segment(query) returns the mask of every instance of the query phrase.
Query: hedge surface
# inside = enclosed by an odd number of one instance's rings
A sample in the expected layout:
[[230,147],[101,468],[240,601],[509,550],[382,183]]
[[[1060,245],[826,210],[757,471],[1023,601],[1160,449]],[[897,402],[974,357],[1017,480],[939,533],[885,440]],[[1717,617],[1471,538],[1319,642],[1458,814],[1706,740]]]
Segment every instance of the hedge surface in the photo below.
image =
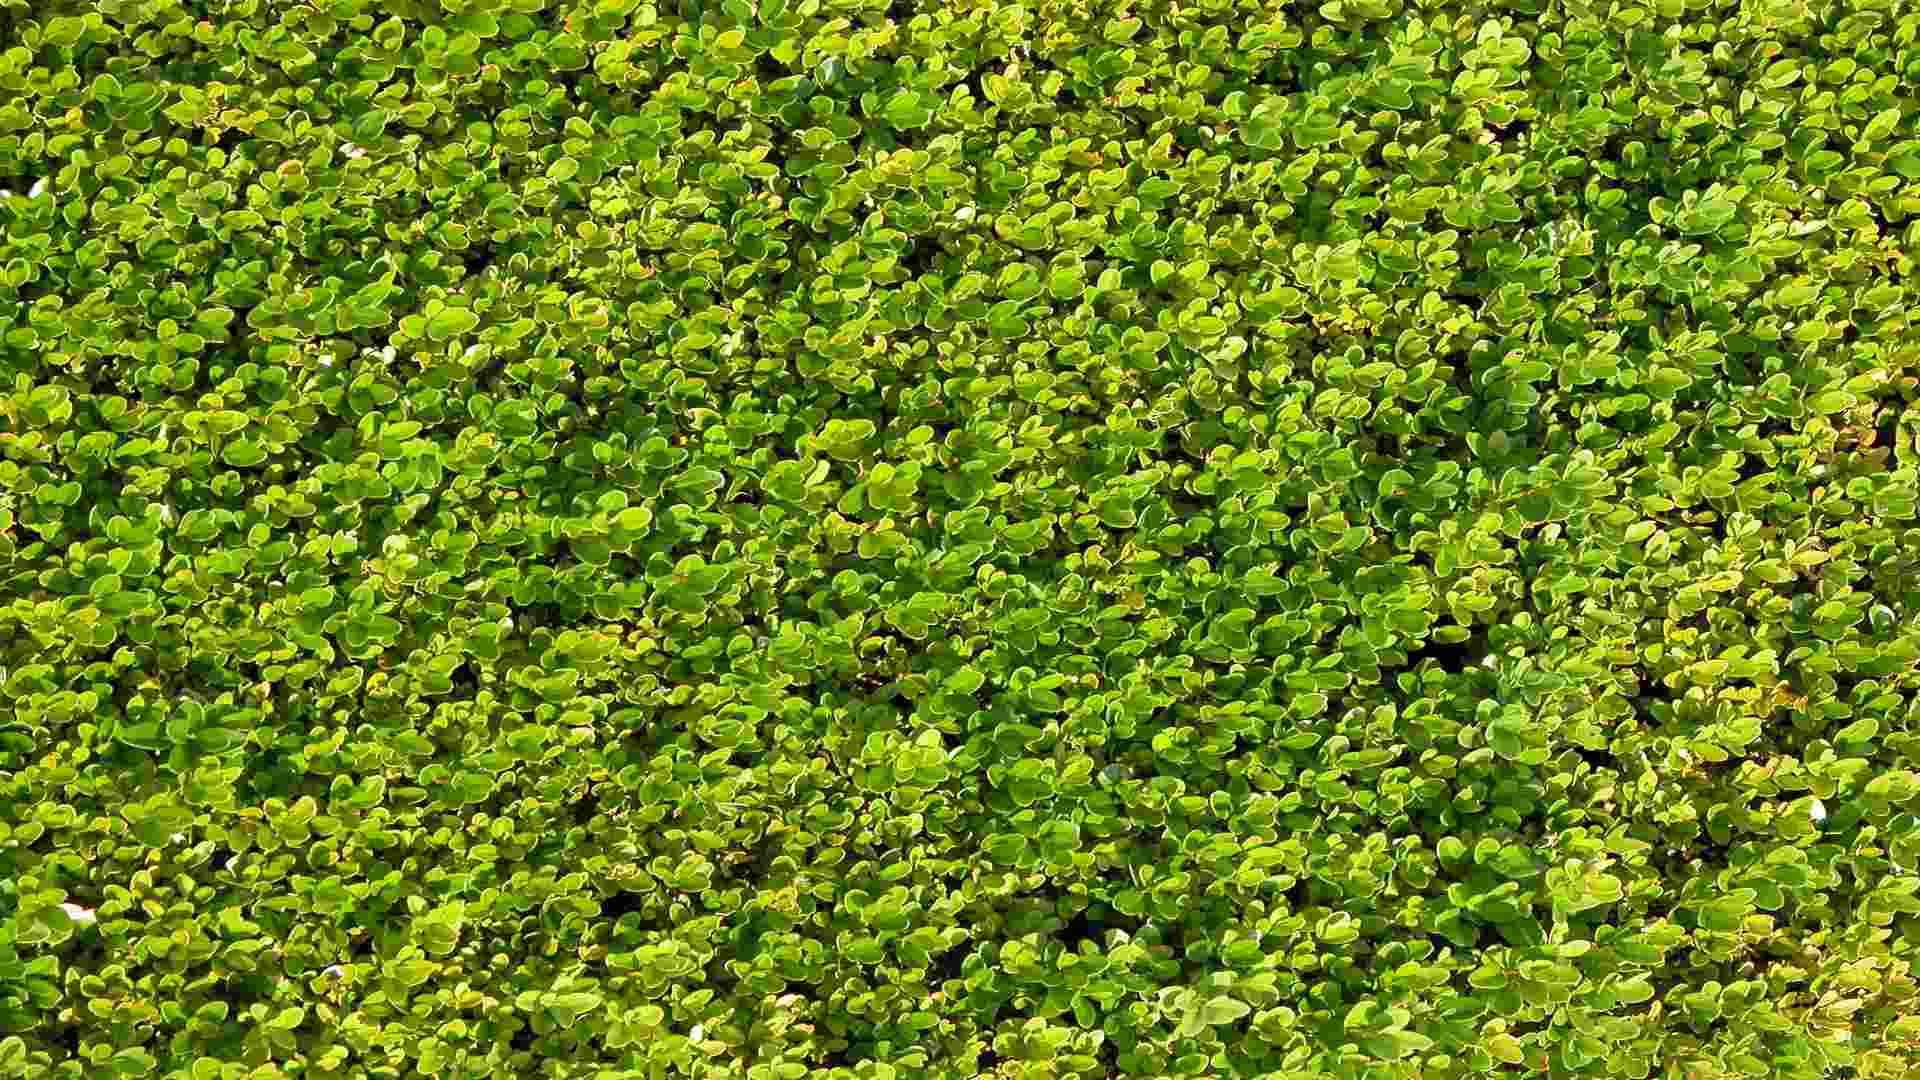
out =
[[1893,0],[1525,0],[1433,2],[634,0],[0,0],[0,1077],[888,1080],[1015,1078],[1907,1077],[1920,1067],[1920,772],[1920,342],[1911,325],[1920,223],[1920,14]]

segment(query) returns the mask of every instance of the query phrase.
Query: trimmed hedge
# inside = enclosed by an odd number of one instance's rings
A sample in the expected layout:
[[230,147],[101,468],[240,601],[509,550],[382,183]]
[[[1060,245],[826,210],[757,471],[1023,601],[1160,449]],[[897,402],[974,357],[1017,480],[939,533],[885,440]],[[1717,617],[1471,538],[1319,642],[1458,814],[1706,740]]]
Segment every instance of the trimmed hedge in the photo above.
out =
[[1891,0],[1421,2],[636,0],[0,0],[0,1078],[715,1080],[1056,1078],[1901,1077],[1920,1067],[1920,770],[1920,341],[1912,326],[1920,203],[1920,15]]

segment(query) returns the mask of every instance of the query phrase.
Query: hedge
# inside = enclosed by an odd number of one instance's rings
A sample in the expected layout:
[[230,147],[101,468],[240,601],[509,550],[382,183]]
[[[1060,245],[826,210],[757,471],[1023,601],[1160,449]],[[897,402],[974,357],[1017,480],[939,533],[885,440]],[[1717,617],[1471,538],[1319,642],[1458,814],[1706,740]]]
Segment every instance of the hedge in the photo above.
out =
[[1913,252],[1920,230],[1920,14],[1896,0],[948,0],[91,0],[0,0],[0,1078],[729,1080],[1042,1078],[1903,1077],[1920,1068],[1920,411]]

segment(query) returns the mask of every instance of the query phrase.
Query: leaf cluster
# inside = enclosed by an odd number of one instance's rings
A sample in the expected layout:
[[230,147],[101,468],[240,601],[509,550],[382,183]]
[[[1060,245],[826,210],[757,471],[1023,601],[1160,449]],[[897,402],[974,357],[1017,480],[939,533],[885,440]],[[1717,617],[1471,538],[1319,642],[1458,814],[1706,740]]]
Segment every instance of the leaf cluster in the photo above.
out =
[[352,1078],[842,1080],[1195,1076],[1428,1080],[1499,1076],[1896,1077],[1920,1064],[1920,419],[1912,253],[1920,238],[1920,15],[1885,0],[1848,3],[1081,0],[389,0],[10,3],[0,17],[0,914],[0,1080]]

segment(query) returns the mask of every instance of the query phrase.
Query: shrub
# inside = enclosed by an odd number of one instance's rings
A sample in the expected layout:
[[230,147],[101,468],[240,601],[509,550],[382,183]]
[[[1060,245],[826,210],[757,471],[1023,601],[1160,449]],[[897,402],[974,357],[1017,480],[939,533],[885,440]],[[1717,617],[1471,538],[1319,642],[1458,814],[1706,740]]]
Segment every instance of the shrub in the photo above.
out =
[[1920,935],[1920,542],[1912,244],[1920,237],[1920,15],[1885,0],[1329,3],[777,0],[4,1],[0,34],[0,822],[0,1078],[1030,1078],[1899,1077],[1920,1064],[1913,958]]

